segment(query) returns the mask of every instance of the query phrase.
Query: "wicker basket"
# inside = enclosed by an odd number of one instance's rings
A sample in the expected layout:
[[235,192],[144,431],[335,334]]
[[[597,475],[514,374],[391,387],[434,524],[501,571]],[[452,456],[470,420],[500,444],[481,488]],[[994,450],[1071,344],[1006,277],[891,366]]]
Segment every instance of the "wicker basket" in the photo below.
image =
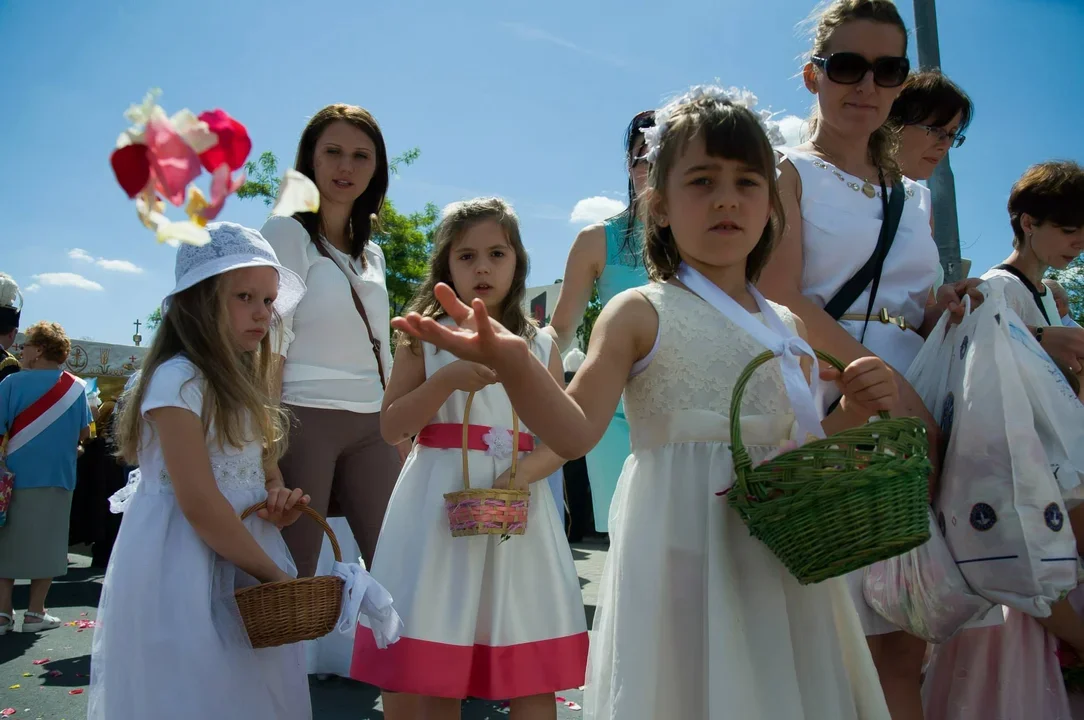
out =
[[[775,356],[767,351],[753,359],[738,379],[731,401],[730,428],[736,479],[728,495],[729,505],[738,511],[753,536],[761,540],[802,584],[816,583],[900,554],[928,540],[928,477],[931,469],[925,424],[917,418],[890,418],[883,412],[877,421],[808,443],[755,467],[742,442],[740,422],[741,399],[747,384],[755,370]],[[843,371],[840,361],[818,351],[818,358]]]
[[[471,392],[467,399],[464,412],[462,452],[463,490],[444,494],[445,505],[453,537],[484,535],[508,536],[525,534],[530,494],[529,490],[482,488],[471,489],[469,479],[469,424],[470,412],[475,393]],[[517,473],[520,437],[518,416],[513,412],[513,439],[510,486],[514,484]]]
[[[235,591],[235,599],[253,648],[274,647],[322,637],[330,633],[337,623],[341,609],[344,580],[334,576],[319,576],[272,583],[265,583]],[[322,517],[309,507],[301,507],[302,511],[319,523],[330,540],[336,562],[342,562],[341,550],[334,533]],[[241,516],[242,520],[266,506],[264,501],[245,510]]]

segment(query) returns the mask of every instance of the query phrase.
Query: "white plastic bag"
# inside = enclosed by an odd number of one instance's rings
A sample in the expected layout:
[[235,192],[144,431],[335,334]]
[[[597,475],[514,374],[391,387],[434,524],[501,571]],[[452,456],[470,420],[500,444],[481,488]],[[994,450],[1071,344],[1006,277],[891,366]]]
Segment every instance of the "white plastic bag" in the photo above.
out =
[[936,417],[941,406],[946,389],[950,360],[953,352],[952,343],[946,340],[949,330],[950,314],[946,311],[928,336],[920,351],[913,361],[906,374],[906,379],[915,390],[927,408]]
[[968,623],[982,617],[994,607],[993,603],[977,595],[969,586],[957,567],[931,509],[929,513],[930,541],[901,555],[874,564],[864,569],[864,594],[867,604],[885,620],[931,643],[939,644],[949,639]]
[[938,522],[945,530],[945,540],[968,584],[984,598],[1038,617],[1050,616],[1050,606],[1076,585],[1077,552],[1061,494],[1036,427],[1036,414],[1022,378],[1024,372],[1013,349],[1012,334],[1025,326],[999,292],[994,292],[960,324],[949,329],[946,337],[953,350],[948,373],[947,391],[939,414],[946,453],[937,500]]

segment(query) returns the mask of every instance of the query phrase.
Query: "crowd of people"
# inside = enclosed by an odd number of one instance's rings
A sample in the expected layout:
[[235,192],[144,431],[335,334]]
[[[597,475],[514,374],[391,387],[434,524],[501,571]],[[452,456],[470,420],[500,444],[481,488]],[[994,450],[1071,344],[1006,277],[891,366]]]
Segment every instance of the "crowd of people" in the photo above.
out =
[[[124,515],[106,572],[93,649],[88,718],[311,717],[304,653],[298,644],[253,650],[232,599],[236,589],[315,574],[323,535],[300,511],[344,516],[370,575],[390,592],[404,627],[399,641],[385,648],[361,617],[353,641],[352,677],[378,687],[389,719],[458,718],[464,697],[507,700],[516,719],[555,718],[555,692],[585,685],[584,714],[596,718],[749,718],[868,719],[1069,718],[1069,697],[1059,675],[1043,687],[1014,685],[1007,657],[1043,665],[1061,642],[1084,654],[1084,622],[1064,599],[1047,618],[994,609],[937,647],[877,614],[864,598],[862,570],[811,585],[801,584],[725,503],[735,475],[728,418],[738,376],[766,345],[807,356],[826,351],[846,369],[811,376],[811,359],[771,362],[746,385],[741,415],[745,447],[758,463],[794,442],[861,426],[879,412],[922,419],[929,439],[931,500],[936,497],[945,426],[906,378],[910,366],[946,313],[955,321],[998,292],[1079,394],[1084,342],[1064,288],[1046,275],[1065,268],[1084,251],[1084,168],[1072,161],[1042,161],[1026,170],[1009,192],[1006,260],[980,276],[946,283],[934,238],[930,177],[951,148],[962,147],[975,110],[966,92],[937,70],[911,71],[907,28],[891,0],[833,0],[818,16],[802,78],[817,103],[805,143],[782,148],[776,126],[747,92],[700,85],[661,108],[636,114],[625,132],[628,208],[575,238],[551,324],[539,329],[524,310],[529,261],[515,211],[500,198],[476,198],[447,206],[436,230],[428,275],[403,318],[390,319],[386,262],[373,225],[389,185],[389,159],[377,119],[360,107],[336,103],[316,113],[301,133],[294,167],[319,189],[319,211],[269,219],[260,231],[226,222],[209,224],[210,244],[179,248],[174,289],[162,301],[162,321],[140,370],[108,419],[119,464],[140,469],[111,502]],[[14,629],[14,579],[32,580],[22,632],[58,627],[45,605],[51,579],[65,574],[77,455],[95,417],[81,381],[62,369],[71,344],[55,322],[29,326],[17,363],[10,355],[22,308],[14,279],[0,274],[0,427],[7,434],[8,501],[0,526],[0,636]],[[586,456],[597,527],[610,543],[591,640],[564,522],[547,480],[566,460]],[[524,534],[451,537],[445,496],[468,486],[530,491]],[[585,361],[566,389],[563,361],[595,288],[605,306],[594,327]],[[1020,623],[1051,641],[1018,646]],[[261,501],[267,506],[244,520],[239,514]]]

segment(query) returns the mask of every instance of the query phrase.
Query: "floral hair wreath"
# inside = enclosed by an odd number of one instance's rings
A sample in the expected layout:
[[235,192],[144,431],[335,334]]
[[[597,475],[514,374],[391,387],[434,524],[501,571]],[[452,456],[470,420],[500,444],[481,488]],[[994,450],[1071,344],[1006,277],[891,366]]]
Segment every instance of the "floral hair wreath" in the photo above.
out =
[[727,89],[717,85],[697,85],[671,101],[655,112],[655,126],[641,129],[645,139],[646,152],[645,157],[649,163],[654,163],[658,156],[663,138],[666,132],[671,118],[680,107],[706,99],[722,102],[726,102],[743,107],[752,112],[757,119],[773,147],[784,146],[786,142],[778,123],[773,119],[776,114],[768,110],[755,110],[759,100],[751,91],[734,87]]

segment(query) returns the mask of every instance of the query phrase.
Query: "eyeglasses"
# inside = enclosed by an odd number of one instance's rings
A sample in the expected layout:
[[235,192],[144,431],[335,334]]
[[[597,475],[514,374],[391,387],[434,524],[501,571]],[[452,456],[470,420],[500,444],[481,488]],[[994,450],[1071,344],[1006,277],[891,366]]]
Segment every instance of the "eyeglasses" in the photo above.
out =
[[939,143],[950,142],[950,148],[960,148],[966,140],[966,136],[959,134],[946,131],[942,128],[925,125],[916,125],[916,127],[925,130],[928,136],[933,135]]
[[890,88],[898,87],[904,83],[910,70],[910,63],[907,57],[881,57],[871,62],[858,53],[843,52],[832,54],[826,57],[814,56],[810,59],[814,64],[823,69],[831,81],[840,84],[851,85],[860,83],[872,69],[875,84],[881,87]]

